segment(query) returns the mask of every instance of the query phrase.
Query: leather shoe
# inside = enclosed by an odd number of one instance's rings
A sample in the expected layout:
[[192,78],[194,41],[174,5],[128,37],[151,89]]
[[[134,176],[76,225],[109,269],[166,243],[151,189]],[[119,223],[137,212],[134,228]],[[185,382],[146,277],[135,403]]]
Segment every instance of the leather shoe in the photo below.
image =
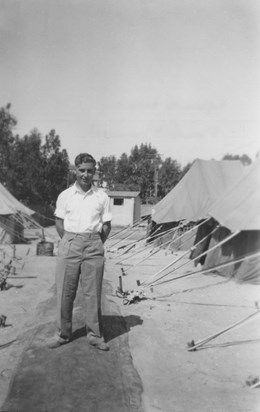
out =
[[50,340],[47,345],[49,347],[47,348],[54,349],[59,348],[61,346],[70,342],[69,340],[62,340],[58,338],[54,338]]
[[105,351],[109,351],[109,345],[103,340],[105,339],[92,335],[87,335],[87,338],[88,342],[90,345],[95,347],[100,350]]

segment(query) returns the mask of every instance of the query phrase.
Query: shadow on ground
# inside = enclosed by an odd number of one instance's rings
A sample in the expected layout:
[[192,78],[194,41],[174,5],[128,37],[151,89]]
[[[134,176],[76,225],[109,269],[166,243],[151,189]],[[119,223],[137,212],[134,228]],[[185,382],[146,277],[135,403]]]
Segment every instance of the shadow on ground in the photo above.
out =
[[[143,321],[139,316],[133,315],[125,316],[125,317],[117,315],[104,315],[103,318],[103,324],[104,334],[106,342],[109,342],[118,337],[130,331],[133,326],[142,325]],[[86,336],[86,327],[84,326],[75,330],[72,335],[72,339],[73,341],[85,336]]]
[[[92,412],[142,412],[141,400],[142,388],[142,382],[134,367],[131,354],[129,349],[127,332],[133,327],[142,324],[141,317],[131,315],[124,317],[120,315],[118,306],[111,300],[105,299],[103,303],[105,337],[110,346],[110,352],[102,352],[88,345],[86,339],[86,330],[84,324],[84,305],[82,297],[79,292],[75,305],[74,333],[72,342],[57,349],[51,350],[46,345],[46,340],[55,330],[55,296],[40,306],[38,316],[39,322],[14,374],[7,398],[1,410],[3,412]],[[104,288],[109,297],[110,285],[105,282]]]

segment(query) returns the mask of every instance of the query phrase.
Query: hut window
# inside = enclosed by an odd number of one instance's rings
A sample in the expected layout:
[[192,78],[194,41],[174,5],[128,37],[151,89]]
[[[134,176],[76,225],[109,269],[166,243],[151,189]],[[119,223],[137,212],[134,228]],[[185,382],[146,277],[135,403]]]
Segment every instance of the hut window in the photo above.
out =
[[114,198],[114,200],[113,204],[117,206],[120,206],[124,204],[124,199],[122,198]]

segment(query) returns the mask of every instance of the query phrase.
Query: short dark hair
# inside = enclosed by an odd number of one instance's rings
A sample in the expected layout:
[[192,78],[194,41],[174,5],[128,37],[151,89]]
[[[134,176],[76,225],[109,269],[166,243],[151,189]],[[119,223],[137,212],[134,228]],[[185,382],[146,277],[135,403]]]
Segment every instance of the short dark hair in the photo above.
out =
[[83,163],[93,163],[95,167],[96,165],[96,161],[93,157],[93,156],[87,153],[80,153],[80,154],[76,156],[74,163],[75,163],[75,166],[77,166]]

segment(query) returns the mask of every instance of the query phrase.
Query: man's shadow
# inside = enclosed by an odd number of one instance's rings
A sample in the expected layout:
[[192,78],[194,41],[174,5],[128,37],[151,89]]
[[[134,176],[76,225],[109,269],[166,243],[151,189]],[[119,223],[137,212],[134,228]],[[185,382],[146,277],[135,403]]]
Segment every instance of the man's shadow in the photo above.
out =
[[[132,327],[143,324],[143,320],[139,316],[133,315],[124,316],[114,315],[104,315],[103,318],[103,331],[105,339],[108,342],[130,331]],[[72,340],[78,339],[86,335],[86,328],[85,326],[75,330],[72,335]]]
[[106,341],[110,341],[117,337],[129,332],[132,328],[138,325],[143,325],[143,320],[139,317],[141,316],[131,315],[126,316],[112,315],[106,315],[104,316],[103,317],[103,322],[104,334]]

